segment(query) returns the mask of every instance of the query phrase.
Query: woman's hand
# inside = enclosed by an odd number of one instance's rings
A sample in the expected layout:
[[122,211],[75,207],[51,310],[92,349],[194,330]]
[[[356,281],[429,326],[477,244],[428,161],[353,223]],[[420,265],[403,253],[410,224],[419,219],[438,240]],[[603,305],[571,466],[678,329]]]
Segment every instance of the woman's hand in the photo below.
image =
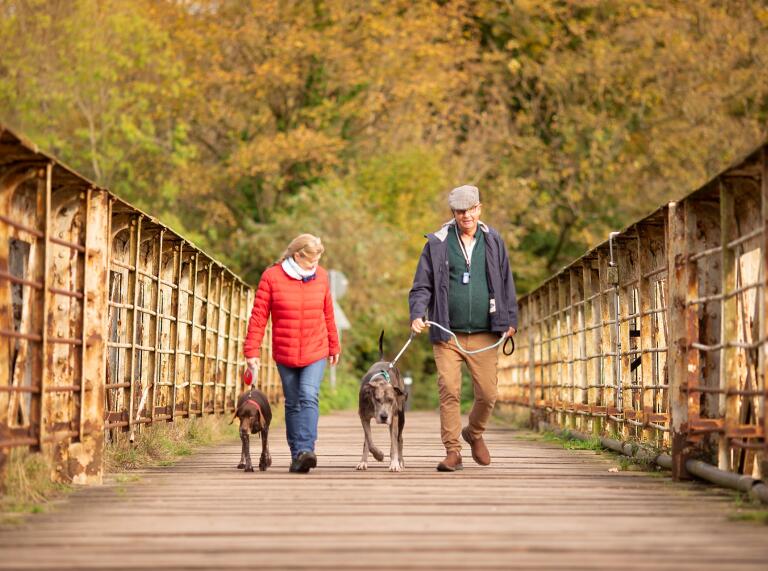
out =
[[506,334],[507,337],[512,337],[515,335],[517,331],[515,327],[511,326],[510,326],[507,331]]
[[246,359],[246,363],[249,368],[258,370],[260,367],[260,358],[256,357],[251,357],[253,358],[248,358]]
[[330,365],[333,366],[337,365],[339,361],[340,356],[341,355],[337,353],[337,354],[328,356],[328,360]]

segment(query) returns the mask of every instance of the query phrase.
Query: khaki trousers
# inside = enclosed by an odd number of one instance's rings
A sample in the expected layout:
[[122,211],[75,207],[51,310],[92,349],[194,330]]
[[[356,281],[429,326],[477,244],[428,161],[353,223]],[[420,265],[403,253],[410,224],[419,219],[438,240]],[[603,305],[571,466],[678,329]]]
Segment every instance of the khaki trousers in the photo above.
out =
[[[438,383],[440,406],[441,435],[446,451],[461,451],[460,434],[462,429],[460,405],[461,395],[461,364],[465,362],[472,378],[474,391],[474,402],[469,417],[469,432],[473,438],[481,436],[485,429],[497,398],[497,373],[498,351],[494,349],[471,355],[461,352],[453,339],[448,342],[442,342],[432,345],[438,374]],[[488,332],[470,334],[460,333],[456,334],[462,346],[469,351],[489,346],[498,341],[499,335]]]

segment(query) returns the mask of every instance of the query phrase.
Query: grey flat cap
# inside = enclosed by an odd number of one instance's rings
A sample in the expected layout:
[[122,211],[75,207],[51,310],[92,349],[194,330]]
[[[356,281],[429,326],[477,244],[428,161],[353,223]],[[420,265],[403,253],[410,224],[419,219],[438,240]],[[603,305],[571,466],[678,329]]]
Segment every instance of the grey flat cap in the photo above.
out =
[[472,208],[480,202],[479,191],[477,187],[469,185],[465,185],[452,189],[448,196],[448,203],[451,210],[466,210]]

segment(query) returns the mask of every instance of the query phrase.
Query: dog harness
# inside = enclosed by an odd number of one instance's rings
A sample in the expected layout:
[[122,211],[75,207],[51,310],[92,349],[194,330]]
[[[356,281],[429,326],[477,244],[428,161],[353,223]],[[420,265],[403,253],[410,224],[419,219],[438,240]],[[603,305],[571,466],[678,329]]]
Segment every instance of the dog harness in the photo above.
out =
[[260,405],[257,401],[250,399],[248,399],[244,402],[247,404],[248,403],[252,403],[261,413],[261,409]]

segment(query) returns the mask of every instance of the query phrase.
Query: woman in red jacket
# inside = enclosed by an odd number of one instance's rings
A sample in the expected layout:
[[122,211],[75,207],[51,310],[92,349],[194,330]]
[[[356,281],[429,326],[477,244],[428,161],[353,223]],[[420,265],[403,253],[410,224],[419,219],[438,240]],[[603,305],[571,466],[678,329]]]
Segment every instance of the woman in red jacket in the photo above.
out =
[[332,367],[339,363],[340,347],[335,321],[327,271],[318,265],[324,249],[320,239],[310,234],[302,234],[292,241],[278,262],[264,272],[259,283],[244,345],[244,353],[249,367],[258,367],[261,342],[270,313],[272,317],[273,356],[281,378],[285,400],[285,415],[287,438],[292,457],[290,472],[306,473],[318,464],[314,450],[317,437],[319,387],[323,377],[326,358]]

